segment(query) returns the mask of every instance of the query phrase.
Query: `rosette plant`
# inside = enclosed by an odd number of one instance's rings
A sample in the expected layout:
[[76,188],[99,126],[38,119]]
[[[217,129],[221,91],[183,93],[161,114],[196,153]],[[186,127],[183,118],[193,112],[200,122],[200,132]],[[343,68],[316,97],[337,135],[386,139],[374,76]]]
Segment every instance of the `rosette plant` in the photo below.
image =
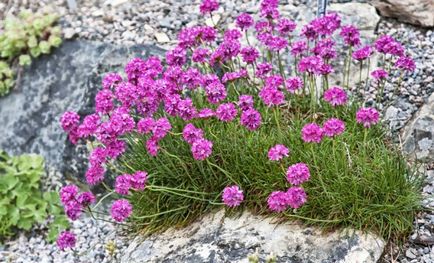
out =
[[[181,226],[214,209],[225,206],[228,212],[246,209],[261,214],[268,214],[287,219],[299,219],[306,223],[330,228],[340,226],[376,231],[385,237],[397,237],[411,230],[413,213],[418,209],[420,181],[393,146],[386,144],[378,113],[374,108],[364,107],[351,96],[348,86],[352,62],[369,59],[373,52],[383,53],[386,70],[399,72],[414,69],[414,62],[405,55],[404,48],[390,36],[380,36],[373,45],[364,46],[355,25],[342,25],[341,18],[335,13],[326,14],[301,27],[278,13],[278,0],[262,0],[258,20],[245,13],[238,16],[235,28],[224,30],[217,26],[196,26],[184,29],[179,33],[177,46],[167,52],[165,58],[134,58],[125,66],[125,74],[109,73],[103,77],[102,86],[95,99],[95,113],[85,116],[66,111],[60,123],[74,145],[82,140],[90,142],[89,167],[85,175],[87,183],[91,186],[103,184],[115,199],[109,210],[113,221],[129,225],[130,229],[151,233],[173,226]],[[67,215],[76,221],[82,212],[93,212],[95,197],[89,192],[81,193],[76,186],[68,185],[60,193]],[[218,2],[209,0],[201,3],[200,10],[206,16],[218,10]],[[331,74],[344,74],[344,82],[333,84]],[[346,60],[345,69],[334,69],[339,59]],[[69,247],[61,240],[62,248]]]

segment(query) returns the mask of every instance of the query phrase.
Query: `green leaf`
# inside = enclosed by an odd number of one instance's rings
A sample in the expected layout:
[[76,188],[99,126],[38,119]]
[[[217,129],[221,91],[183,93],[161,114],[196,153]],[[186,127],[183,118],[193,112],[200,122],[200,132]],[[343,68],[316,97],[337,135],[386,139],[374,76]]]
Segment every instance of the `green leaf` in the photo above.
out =
[[19,59],[19,63],[21,66],[30,65],[31,61],[31,57],[29,55],[25,54],[26,55],[20,55]]
[[10,190],[16,186],[18,184],[19,180],[16,176],[10,174],[6,174],[8,175],[2,176],[0,178],[0,185],[4,185],[4,187],[0,187],[0,189],[3,189]]
[[61,45],[62,41],[63,40],[59,37],[54,35],[51,35],[48,40],[49,44],[52,46],[57,47]]
[[17,224],[17,227],[25,230],[29,230],[32,226],[34,222],[33,218],[21,218]]
[[45,208],[43,208],[36,210],[34,213],[34,219],[37,221],[35,222],[41,223],[45,221],[47,216],[47,214],[45,210]]
[[11,224],[13,225],[17,225],[17,224],[20,219],[20,211],[18,207],[10,206],[7,213]]
[[37,57],[41,54],[41,50],[39,46],[36,47],[32,48],[31,47],[30,52],[31,56],[36,58]]
[[46,41],[41,41],[38,46],[40,49],[41,53],[46,54],[48,54],[50,51],[50,44]]

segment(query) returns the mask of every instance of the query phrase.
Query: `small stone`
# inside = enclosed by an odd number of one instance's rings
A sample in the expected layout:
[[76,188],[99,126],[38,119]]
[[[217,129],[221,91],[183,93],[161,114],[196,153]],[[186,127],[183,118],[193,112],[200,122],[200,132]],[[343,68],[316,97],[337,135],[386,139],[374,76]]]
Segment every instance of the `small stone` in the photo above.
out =
[[64,38],[66,39],[70,39],[74,38],[77,34],[77,32],[72,28],[66,28],[63,30]]
[[155,33],[154,35],[157,41],[157,42],[161,43],[165,43],[170,42],[170,40],[168,36],[166,35],[168,34],[162,33]]
[[416,256],[417,252],[414,248],[410,248],[406,250],[405,255],[405,256],[410,259],[414,259],[418,256]]

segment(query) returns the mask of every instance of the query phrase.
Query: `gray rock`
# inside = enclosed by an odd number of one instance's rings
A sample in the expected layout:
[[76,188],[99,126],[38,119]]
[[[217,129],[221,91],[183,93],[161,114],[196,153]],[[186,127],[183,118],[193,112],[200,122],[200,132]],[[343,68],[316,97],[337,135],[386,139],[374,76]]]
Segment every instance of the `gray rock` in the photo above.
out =
[[26,69],[17,87],[7,96],[0,98],[0,121],[2,128],[0,139],[0,147],[11,154],[36,153],[43,155],[48,165],[53,167],[62,174],[74,177],[83,175],[87,165],[85,145],[74,146],[67,140],[66,135],[59,126],[59,118],[66,110],[73,110],[82,115],[91,114],[94,106],[94,97],[100,86],[102,75],[110,71],[121,71],[128,60],[136,56],[146,57],[152,54],[156,55],[162,54],[162,50],[154,46],[146,46],[138,45],[129,47],[83,41],[68,41],[48,56],[44,56],[34,61],[30,67]]
[[371,2],[379,11],[382,16],[397,18],[398,20],[419,26],[430,27],[434,26],[434,0],[375,0]]
[[293,223],[274,225],[272,219],[253,215],[245,211],[239,218],[231,218],[225,217],[224,209],[214,214],[209,214],[184,229],[167,231],[145,239],[137,238],[130,242],[128,248],[122,251],[122,263],[148,262],[248,262],[247,258],[256,252],[262,261],[271,254],[275,256],[278,262],[377,262],[383,250],[385,243],[382,239],[374,235],[351,231],[346,232],[333,232],[322,235],[319,229],[301,226]]
[[434,94],[432,94],[425,105],[424,105],[416,115],[413,120],[406,128],[403,135],[404,141],[403,149],[405,153],[420,160],[427,161],[434,161],[434,142],[433,144],[434,136]]

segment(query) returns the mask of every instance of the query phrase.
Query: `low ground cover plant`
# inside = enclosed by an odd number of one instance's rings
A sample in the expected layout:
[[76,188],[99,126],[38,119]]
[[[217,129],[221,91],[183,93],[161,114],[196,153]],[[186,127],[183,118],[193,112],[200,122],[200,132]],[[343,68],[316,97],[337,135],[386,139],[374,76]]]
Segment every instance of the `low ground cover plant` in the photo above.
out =
[[[113,72],[104,76],[101,89],[96,96],[96,112],[82,118],[76,112],[66,111],[60,121],[71,142],[88,141],[91,146],[86,182],[91,186],[102,184],[108,191],[106,196],[117,196],[110,208],[112,220],[135,231],[150,233],[187,224],[205,213],[225,205],[229,213],[248,209],[256,213],[275,216],[281,220],[297,219],[307,224],[319,225],[329,229],[341,226],[373,231],[387,238],[399,238],[410,231],[414,214],[419,208],[420,179],[408,166],[400,154],[389,144],[379,123],[380,115],[376,109],[356,100],[349,90],[350,71],[359,70],[352,63],[366,64],[375,51],[383,56],[382,68],[360,73],[359,85],[366,81],[377,81],[379,95],[388,75],[414,70],[415,64],[405,53],[404,47],[388,35],[381,36],[372,44],[362,45],[359,32],[354,25],[341,25],[341,18],[334,13],[320,17],[301,27],[299,36],[295,32],[297,25],[291,20],[280,16],[277,0],[262,0],[258,21],[245,12],[236,19],[236,28],[223,30],[215,26],[197,26],[184,29],[179,33],[177,46],[166,53],[164,61],[154,57],[145,59],[135,58],[125,66],[125,76]],[[69,219],[76,220],[86,211],[95,217],[95,196],[90,192],[84,192],[74,185],[66,185],[59,193]],[[58,244],[61,249],[73,247],[76,239],[72,232],[66,231],[59,236]],[[218,1],[204,0],[199,9],[204,15],[213,14],[218,8]],[[114,175],[114,184],[109,186],[106,177]],[[332,82],[332,75],[342,76],[342,81]],[[341,59],[345,61],[343,69],[338,66]]]
[[60,45],[62,41],[60,36],[61,32],[60,27],[54,25],[59,17],[54,14],[34,13],[30,11],[22,11],[18,16],[8,15],[5,20],[0,22],[0,97],[6,95],[14,85],[14,76],[12,69],[17,67],[16,63],[21,66],[30,65],[32,57],[34,58],[38,57],[42,54],[46,54],[50,53],[51,49]]
[[48,240],[54,240],[61,230],[69,227],[69,223],[61,208],[58,192],[50,191],[42,193],[40,186],[40,181],[41,177],[44,172],[44,159],[40,156],[31,154],[16,156],[10,156],[0,150],[0,241],[12,236],[15,234],[17,229],[22,230],[28,230],[37,223],[42,223],[46,221],[49,216],[55,217],[51,224],[48,234]]

